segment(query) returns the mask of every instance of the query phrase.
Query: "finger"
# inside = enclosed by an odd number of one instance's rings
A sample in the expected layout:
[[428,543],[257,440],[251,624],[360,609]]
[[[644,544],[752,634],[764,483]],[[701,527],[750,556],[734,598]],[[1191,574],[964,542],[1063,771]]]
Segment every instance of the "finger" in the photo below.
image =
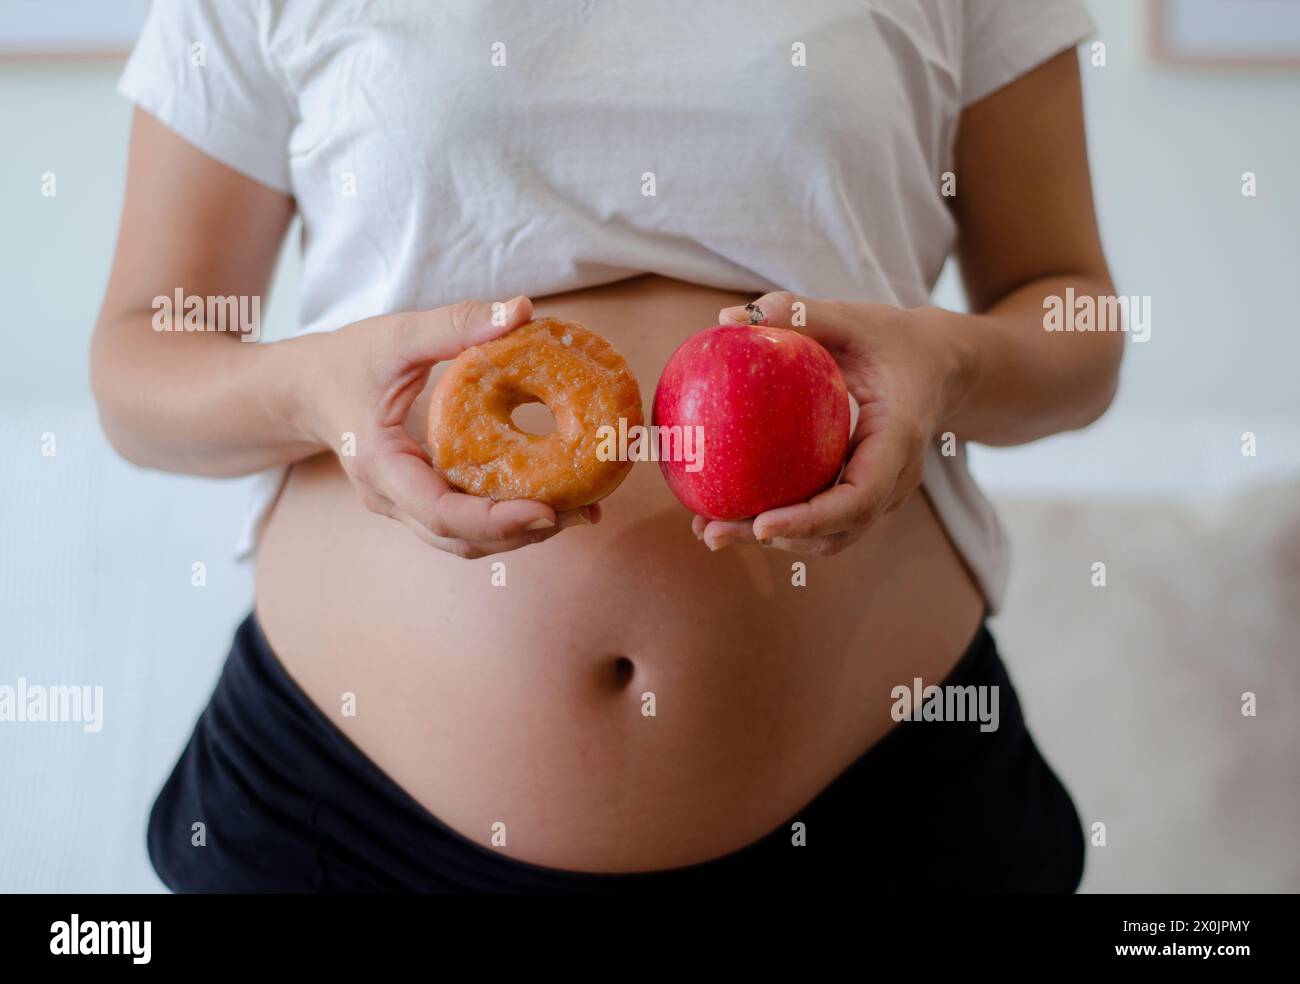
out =
[[746,304],[720,309],[719,316],[719,324],[759,324],[780,327],[790,327],[795,318],[796,304],[803,302],[806,310],[807,301],[790,292],[781,291],[767,293]]
[[438,501],[437,512],[448,535],[472,541],[503,540],[528,532],[550,528],[558,524],[554,510],[546,504],[531,500],[511,500],[499,502],[460,492],[449,492]]
[[577,528],[593,525],[584,508],[559,514],[554,527],[529,532],[499,541],[481,541],[475,544],[489,553],[500,553],[548,540],[566,529]]
[[735,545],[757,545],[764,548],[805,555],[828,555],[837,552],[854,533],[848,532],[805,538],[786,538],[758,539],[754,534],[751,520],[743,523],[710,523],[702,538],[712,551]]
[[559,529],[546,529],[507,540],[493,541],[468,541],[457,538],[434,538],[433,545],[444,552],[465,560],[475,560],[520,549],[556,535]]
[[423,542],[440,550],[470,559],[513,550],[544,541],[571,527],[590,525],[591,521],[584,509],[569,511],[558,515],[555,526],[529,532],[508,539],[487,541],[469,541],[458,538],[433,535],[429,528],[410,515],[395,508],[390,509],[386,515],[403,523]]
[[521,295],[504,302],[466,301],[436,309],[409,313],[403,322],[400,349],[403,358],[412,362],[435,362],[453,358],[466,349],[504,335],[528,321],[532,316],[532,301]]
[[599,522],[601,514],[599,504],[591,504],[577,509],[557,513],[557,526],[567,526],[594,525]]
[[784,552],[806,555],[819,555],[825,552],[824,544],[828,538],[824,537],[816,537],[804,539],[776,538],[760,542],[764,548]]
[[816,548],[822,538],[804,539],[779,538],[763,541],[762,546],[766,549],[799,554],[812,554],[817,552]]
[[536,530],[505,539],[481,539],[481,541],[465,541],[461,538],[454,541],[444,541],[448,544],[444,549],[469,559],[508,553],[513,550],[521,550],[536,543],[542,543],[575,526],[587,526],[591,523],[582,512],[572,511],[555,521],[555,525],[549,528]]
[[806,502],[767,511],[754,519],[754,533],[760,539],[790,538],[797,539],[817,537],[868,526],[880,515],[907,463],[908,455],[905,444],[886,430],[872,435],[858,445],[846,466],[840,482]]
[[706,520],[697,535],[712,551],[734,544],[752,544],[757,542],[753,529],[753,521],[748,519],[734,521]]
[[488,499],[454,491],[430,465],[414,454],[392,454],[382,457],[374,470],[373,483],[393,504],[395,510],[409,516],[436,536],[474,541],[504,539],[534,529],[548,528],[556,523],[555,510],[543,503],[527,500],[517,500],[495,503]]
[[854,337],[854,328],[862,315],[852,307],[839,302],[809,299],[784,290],[763,295],[747,305],[724,308],[719,313],[719,324],[758,324],[795,330],[807,335],[830,349],[841,348],[847,345]]
[[599,514],[599,507],[594,504],[560,512],[556,514],[556,530],[560,529],[579,526],[593,525],[598,522]]
[[[509,549],[548,538],[563,529],[594,524],[591,505],[556,514],[550,506],[533,500],[510,500],[498,502],[458,492],[451,492],[440,500],[439,508],[445,529],[452,531],[451,535],[483,546],[516,541],[515,546],[506,545],[503,549]],[[538,510],[551,513],[549,518]],[[487,520],[479,520],[485,514]]]

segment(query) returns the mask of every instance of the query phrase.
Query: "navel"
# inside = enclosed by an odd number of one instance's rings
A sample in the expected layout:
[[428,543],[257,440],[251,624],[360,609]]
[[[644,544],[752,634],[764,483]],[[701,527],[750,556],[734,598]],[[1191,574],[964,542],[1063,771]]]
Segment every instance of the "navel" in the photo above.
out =
[[609,660],[608,671],[611,688],[617,690],[622,690],[630,684],[635,674],[635,665],[632,659],[624,655],[615,655]]

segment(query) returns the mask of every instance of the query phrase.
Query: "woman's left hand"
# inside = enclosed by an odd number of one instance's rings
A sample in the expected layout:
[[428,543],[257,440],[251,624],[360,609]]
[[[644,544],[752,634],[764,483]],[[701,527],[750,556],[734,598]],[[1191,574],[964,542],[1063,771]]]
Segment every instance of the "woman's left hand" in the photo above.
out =
[[804,502],[767,511],[749,520],[723,521],[694,516],[693,530],[713,551],[735,543],[757,543],[781,550],[822,555],[836,554],[862,536],[880,516],[897,508],[921,482],[925,453],[951,403],[961,371],[960,357],[951,335],[952,314],[936,308],[902,309],[886,305],[803,299],[785,291],[764,295],[751,305],[722,309],[719,324],[757,323],[800,331],[824,345],[839,365],[849,392],[858,405],[858,418],[850,436],[848,461],[838,483]]

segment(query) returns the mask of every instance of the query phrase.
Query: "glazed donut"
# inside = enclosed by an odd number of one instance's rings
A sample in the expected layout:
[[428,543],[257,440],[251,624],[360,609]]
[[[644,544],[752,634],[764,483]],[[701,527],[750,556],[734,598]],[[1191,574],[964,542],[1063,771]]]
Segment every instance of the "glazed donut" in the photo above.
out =
[[[600,335],[574,322],[546,318],[528,322],[504,336],[466,350],[454,360],[435,386],[430,402],[428,442],[433,462],[450,484],[466,492],[494,500],[529,499],[545,502],[560,512],[593,503],[610,494],[624,480],[633,462],[599,459],[597,452],[602,424],[618,428],[621,417],[629,428],[644,423],[640,390],[623,357]],[[541,401],[555,418],[556,430],[546,435],[527,434],[515,426],[510,416],[519,405]]]

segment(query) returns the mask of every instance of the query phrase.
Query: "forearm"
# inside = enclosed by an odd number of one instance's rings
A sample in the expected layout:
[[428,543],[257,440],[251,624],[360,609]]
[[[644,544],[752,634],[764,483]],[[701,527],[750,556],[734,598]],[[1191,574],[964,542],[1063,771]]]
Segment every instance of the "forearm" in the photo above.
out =
[[132,313],[98,326],[92,348],[92,384],[105,433],[116,450],[134,464],[162,470],[221,477],[244,475],[304,458],[325,449],[304,424],[304,387],[309,371],[303,362],[311,337],[262,344],[243,343],[233,337],[201,333],[155,333],[149,328],[149,313]]
[[1105,411],[1114,396],[1125,338],[1120,325],[1107,320],[1108,305],[1098,303],[1092,331],[1048,331],[1044,326],[1045,298],[1064,298],[1069,287],[1076,297],[1106,297],[1114,291],[1109,283],[1097,278],[1062,276],[1038,279],[1013,290],[976,316],[928,308],[925,316],[935,319],[938,334],[953,347],[956,369],[938,431],[989,445],[1019,445],[1059,432],[1087,427]]

